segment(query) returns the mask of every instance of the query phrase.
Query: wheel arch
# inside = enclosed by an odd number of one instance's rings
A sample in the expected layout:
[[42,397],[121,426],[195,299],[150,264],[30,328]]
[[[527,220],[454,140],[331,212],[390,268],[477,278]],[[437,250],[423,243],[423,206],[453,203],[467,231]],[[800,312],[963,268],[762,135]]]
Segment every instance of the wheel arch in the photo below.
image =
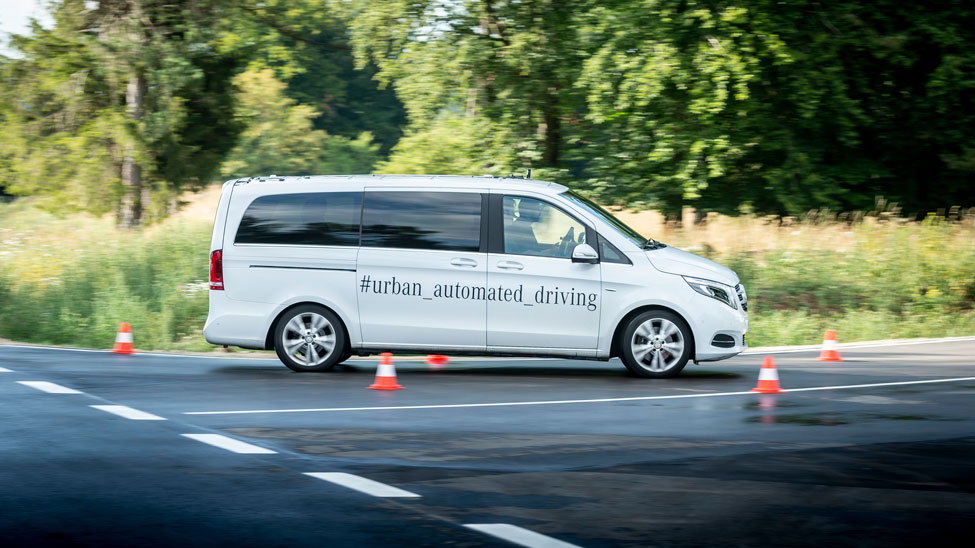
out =
[[610,349],[610,358],[619,357],[621,352],[620,345],[620,341],[621,335],[626,326],[634,317],[645,312],[656,310],[668,312],[674,314],[688,325],[689,329],[688,335],[693,353],[691,357],[692,360],[696,358],[696,340],[694,336],[693,328],[685,315],[670,307],[657,304],[650,304],[636,307],[623,316],[617,324],[613,333]]
[[290,311],[300,306],[309,305],[321,306],[335,315],[342,324],[344,335],[344,339],[347,349],[351,349],[349,327],[346,319],[338,312],[333,308],[321,302],[312,300],[304,300],[287,305],[279,312],[275,316],[268,326],[264,346],[264,350],[274,350],[274,335],[276,327],[281,318]]

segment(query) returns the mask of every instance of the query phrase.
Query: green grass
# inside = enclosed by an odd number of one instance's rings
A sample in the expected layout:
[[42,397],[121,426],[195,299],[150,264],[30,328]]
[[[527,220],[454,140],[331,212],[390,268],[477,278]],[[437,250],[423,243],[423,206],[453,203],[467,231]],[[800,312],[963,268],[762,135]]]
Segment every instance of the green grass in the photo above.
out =
[[171,221],[139,232],[117,231],[109,220],[78,216],[60,219],[18,204],[0,207],[0,337],[25,342],[100,348],[112,347],[119,322],[126,321],[132,323],[137,349],[207,350],[213,348],[202,339],[202,328],[207,312],[208,247],[210,227],[207,223]]
[[901,338],[975,335],[975,228],[970,221],[950,223],[933,219],[923,223],[891,224],[863,224],[848,230],[853,244],[841,249],[774,249],[757,254],[738,253],[714,257],[737,271],[746,285],[753,305],[750,309],[751,333],[750,344],[757,346],[818,343],[826,328],[837,329],[842,341],[851,341]]
[[[975,335],[975,222],[927,221],[923,223],[864,223],[849,227],[843,225],[790,227],[786,235],[805,231],[817,236],[807,242],[780,244],[769,228],[756,228],[758,220],[736,219],[742,234],[767,240],[752,246],[759,251],[743,251],[733,229],[721,229],[722,236],[740,245],[729,251],[707,247],[707,255],[735,269],[742,277],[750,295],[750,346],[770,346],[819,343],[826,328],[838,329],[841,342],[895,338]],[[202,350],[213,348],[201,338],[207,311],[207,254],[211,222],[172,219],[137,232],[118,231],[109,220],[80,215],[58,218],[39,211],[23,201],[0,205],[0,337],[17,341],[97,348],[111,348],[119,322],[132,323],[137,349]],[[676,236],[672,244],[694,246]]]

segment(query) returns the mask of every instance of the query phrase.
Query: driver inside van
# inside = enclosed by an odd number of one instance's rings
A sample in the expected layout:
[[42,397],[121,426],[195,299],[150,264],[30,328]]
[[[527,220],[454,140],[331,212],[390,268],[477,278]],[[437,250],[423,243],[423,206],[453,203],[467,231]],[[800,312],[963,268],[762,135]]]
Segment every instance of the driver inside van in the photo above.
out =
[[[585,242],[585,228],[574,220],[560,211],[537,200],[526,198],[514,198],[505,196],[504,203],[506,221],[504,231],[505,253],[525,255],[568,258],[577,244]],[[518,212],[513,221],[508,221],[509,210]],[[543,236],[540,242],[539,235]]]
[[[521,199],[517,205],[517,215],[512,223],[505,227],[505,253],[533,255],[543,255],[542,250],[535,235],[532,225],[541,220],[541,210],[540,203],[534,200]],[[510,198],[506,198],[504,202],[509,202]]]

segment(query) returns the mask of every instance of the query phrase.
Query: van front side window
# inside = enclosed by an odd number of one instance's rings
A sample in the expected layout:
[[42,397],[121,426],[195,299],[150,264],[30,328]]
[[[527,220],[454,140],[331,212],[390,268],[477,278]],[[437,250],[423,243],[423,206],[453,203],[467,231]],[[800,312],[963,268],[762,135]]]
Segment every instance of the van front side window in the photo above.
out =
[[504,222],[504,253],[511,254],[571,258],[573,249],[579,244],[586,242],[586,226],[555,207],[545,202],[527,197],[505,196],[503,200]]

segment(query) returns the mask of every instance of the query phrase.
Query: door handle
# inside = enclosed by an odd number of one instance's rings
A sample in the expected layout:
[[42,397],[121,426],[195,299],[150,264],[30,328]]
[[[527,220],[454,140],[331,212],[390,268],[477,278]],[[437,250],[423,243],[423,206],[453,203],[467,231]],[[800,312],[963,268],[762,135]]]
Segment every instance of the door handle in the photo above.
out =
[[477,267],[477,261],[473,259],[467,258],[455,258],[450,261],[450,264],[460,267]]
[[501,269],[512,270],[523,270],[524,266],[521,263],[513,261],[501,261],[497,263],[497,267]]

